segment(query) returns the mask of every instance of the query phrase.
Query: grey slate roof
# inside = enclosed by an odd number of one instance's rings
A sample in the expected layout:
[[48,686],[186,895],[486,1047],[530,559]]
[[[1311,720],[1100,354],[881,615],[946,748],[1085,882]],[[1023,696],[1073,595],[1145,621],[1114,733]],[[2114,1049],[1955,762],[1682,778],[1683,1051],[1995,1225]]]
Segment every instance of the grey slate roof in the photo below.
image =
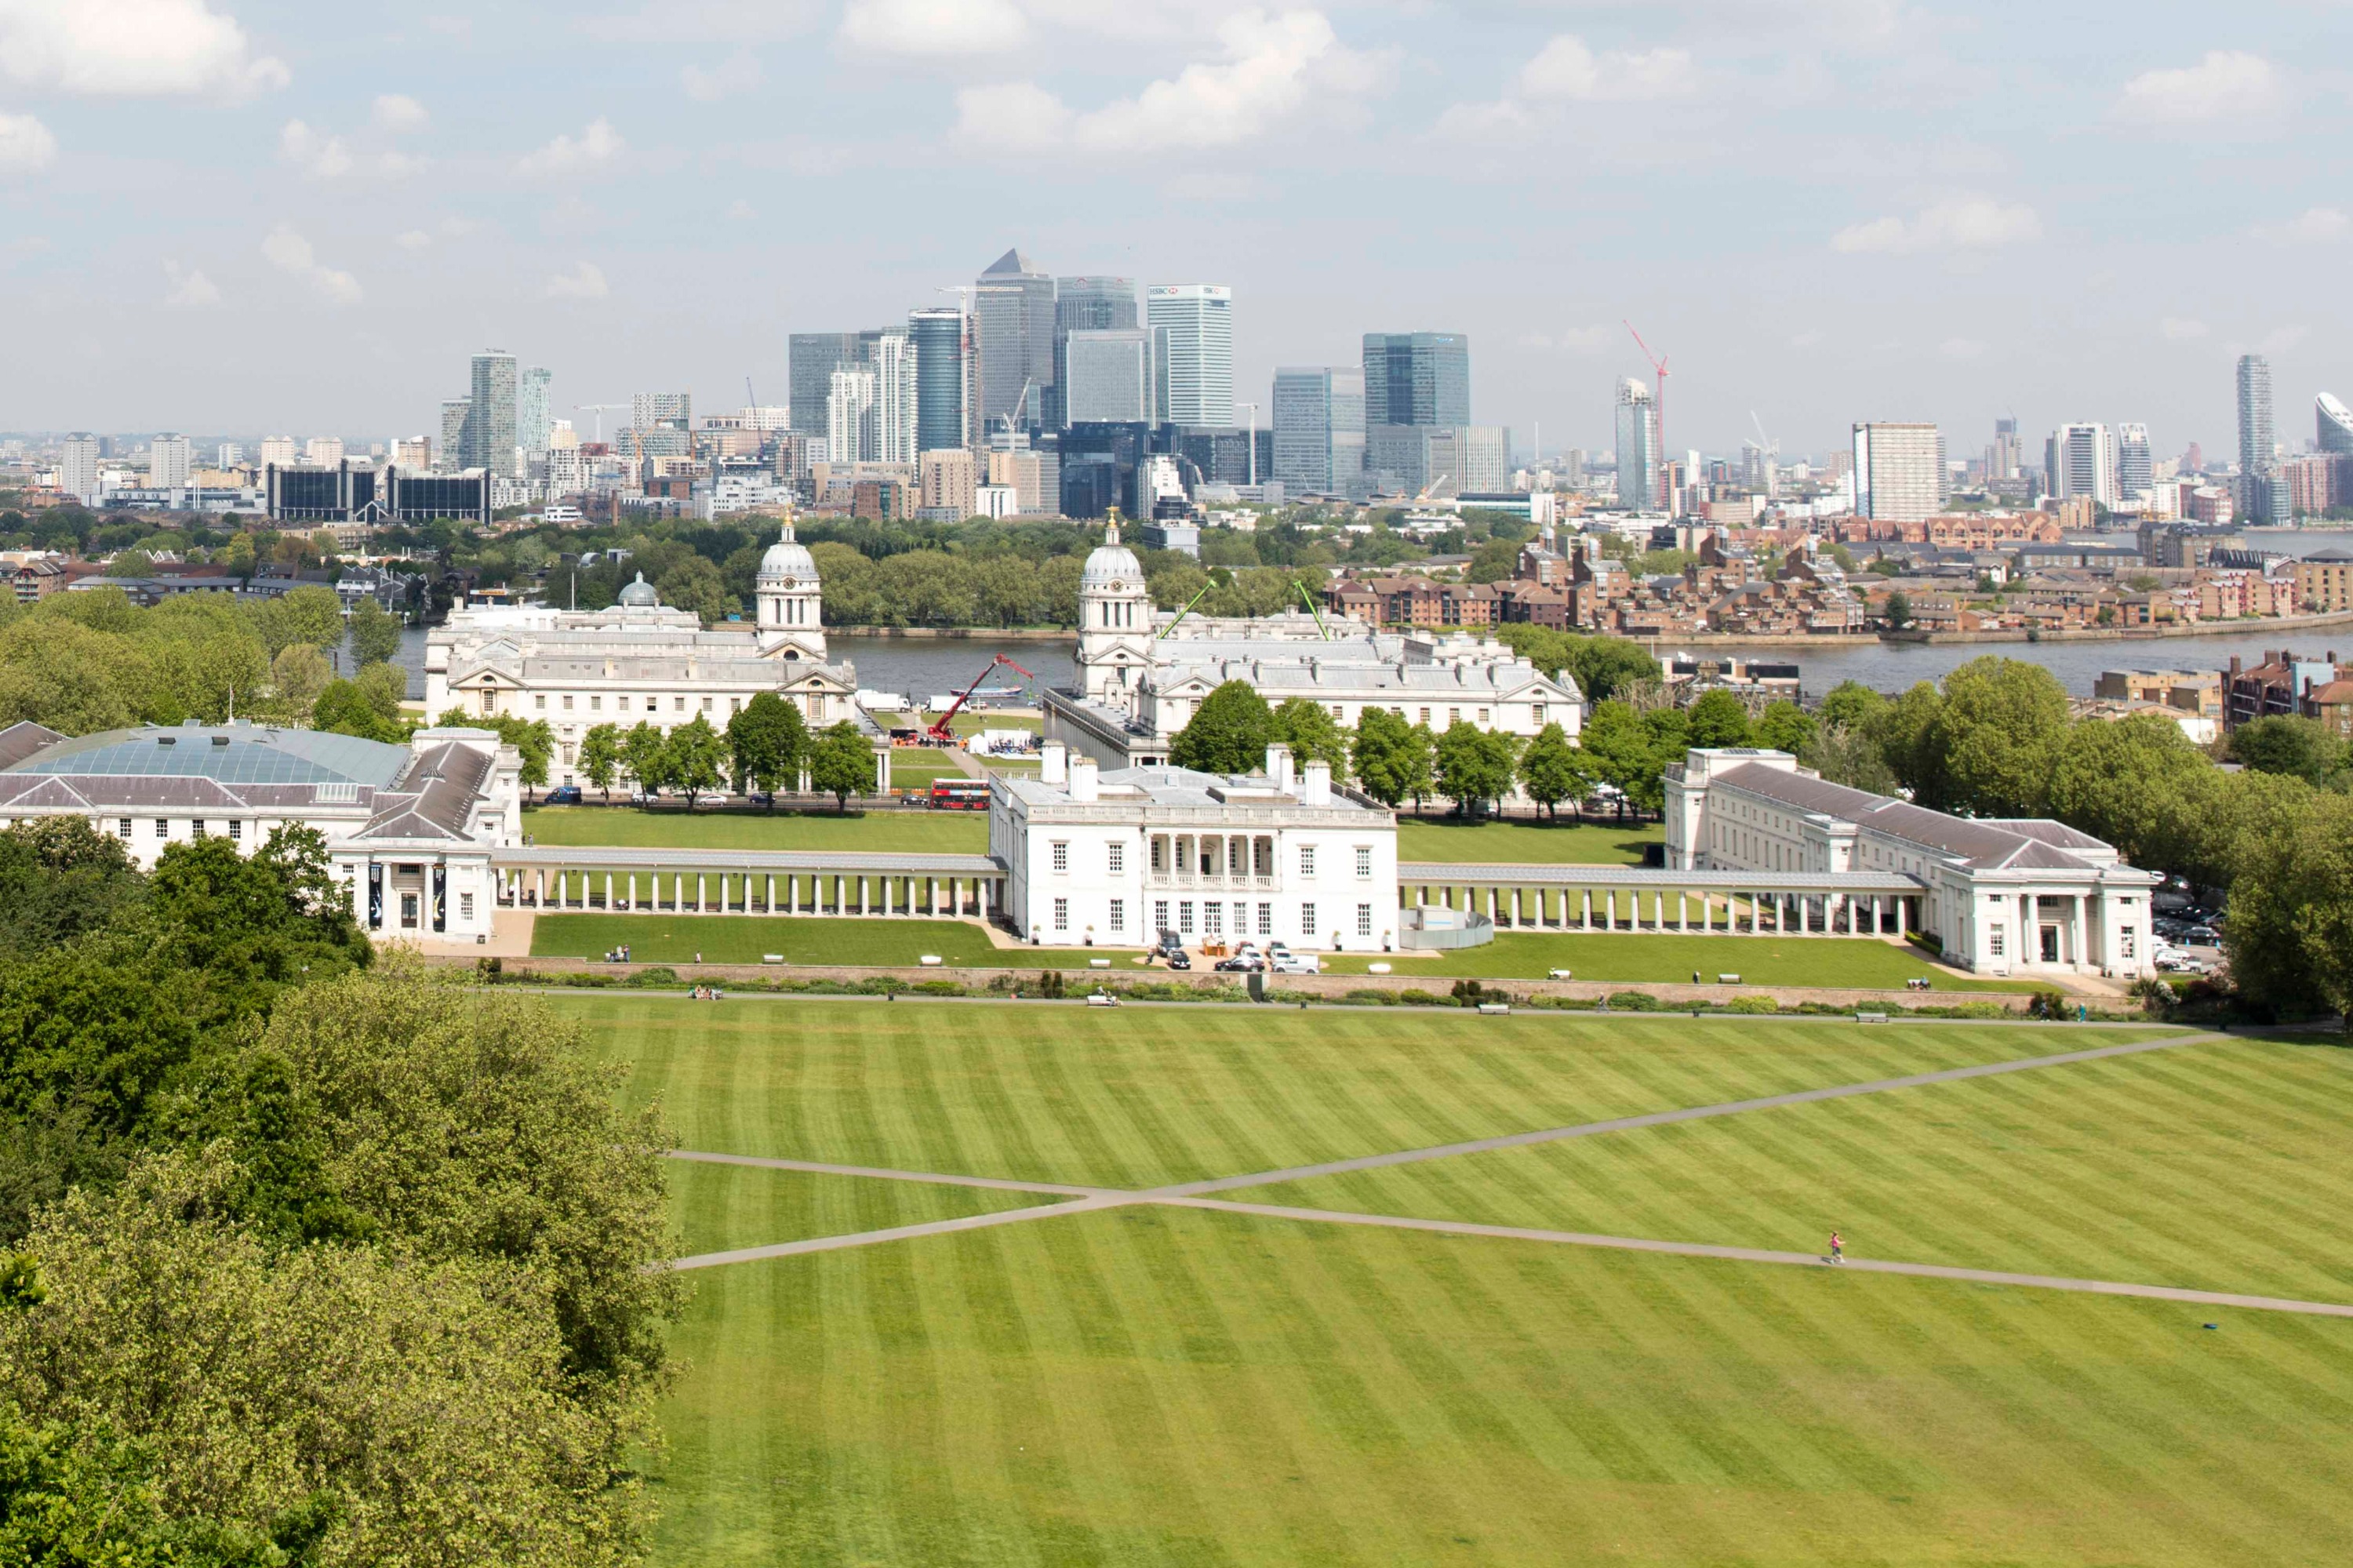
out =
[[1716,780],[1807,812],[1819,813],[1856,823],[1957,858],[1977,870],[2087,870],[2092,868],[2068,848],[2106,847],[2057,822],[2036,820],[1968,820],[1759,763],[1744,763],[1715,775]]

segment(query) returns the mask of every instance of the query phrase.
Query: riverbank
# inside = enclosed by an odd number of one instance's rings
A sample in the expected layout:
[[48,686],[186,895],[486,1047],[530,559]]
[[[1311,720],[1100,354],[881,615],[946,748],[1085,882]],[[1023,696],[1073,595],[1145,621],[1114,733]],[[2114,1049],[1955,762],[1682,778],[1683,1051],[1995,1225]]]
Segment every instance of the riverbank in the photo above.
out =
[[[2016,629],[1959,632],[1889,631],[1880,635],[1883,641],[1917,646],[1958,646],[1980,644],[2141,641],[2206,637],[2291,637],[2300,632],[2353,625],[2353,610],[2308,616],[2250,618],[2228,620],[2200,621],[2162,626],[2089,628],[2048,631]],[[1792,646],[1802,646],[1807,640],[1783,640]]]
[[859,637],[891,640],[924,641],[1035,642],[1074,641],[1075,629],[1066,628],[897,627],[867,625],[828,626],[828,636]]

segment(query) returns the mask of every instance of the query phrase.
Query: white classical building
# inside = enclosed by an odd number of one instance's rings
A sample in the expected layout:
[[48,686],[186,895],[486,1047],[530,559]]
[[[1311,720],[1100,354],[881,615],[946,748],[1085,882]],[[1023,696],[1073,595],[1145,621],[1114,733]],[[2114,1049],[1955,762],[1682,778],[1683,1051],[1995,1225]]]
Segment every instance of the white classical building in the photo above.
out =
[[1245,619],[1206,618],[1155,609],[1137,556],[1121,543],[1117,520],[1083,566],[1080,590],[1079,688],[1045,694],[1044,734],[1111,769],[1157,766],[1167,761],[1168,748],[1210,692],[1228,681],[1244,680],[1274,705],[1297,697],[1316,702],[1344,726],[1355,726],[1367,707],[1377,707],[1440,733],[1458,722],[1526,737],[1556,722],[1573,741],[1580,730],[1585,702],[1573,679],[1549,677],[1499,641],[1463,635],[1380,631],[1347,616],[1319,619],[1308,612]]
[[1668,869],[1853,875],[1879,884],[1892,874],[1918,884],[1907,915],[1911,927],[1939,939],[1946,961],[1982,973],[2092,972],[2127,977],[2154,973],[2150,898],[2159,878],[2125,864],[2115,848],[2053,820],[1965,819],[1824,780],[1784,752],[1742,748],[1701,748],[1668,769],[1665,784],[1666,858]]
[[1287,747],[1271,747],[1263,773],[1227,777],[1164,766],[1102,770],[1093,758],[1049,741],[1039,778],[997,779],[990,816],[990,856],[1006,868],[1003,909],[1016,933],[1048,945],[1145,946],[1170,930],[1189,945],[1213,939],[1276,940],[1300,950],[1374,950],[1391,945],[1400,920],[1395,820],[1388,810],[1333,784],[1327,764],[1312,761],[1296,773]]
[[798,707],[813,729],[848,720],[871,729],[855,705],[856,671],[849,662],[828,662],[820,607],[821,586],[816,565],[787,518],[759,566],[753,622],[705,630],[695,612],[661,605],[657,591],[639,576],[607,609],[579,611],[533,605],[459,609],[428,633],[425,670],[427,712],[436,717],[456,707],[482,717],[508,715],[547,722],[558,743],[552,780],[576,783],[579,742],[588,730],[607,722],[626,730],[648,722],[665,733],[700,715],[719,730],[759,692],[776,692]]
[[427,727],[402,747],[327,733],[250,725],[149,726],[69,737],[28,722],[0,729],[0,828],[30,817],[74,815],[121,842],[136,864],[150,870],[167,846],[206,837],[224,838],[248,853],[281,824],[306,826],[323,835],[335,874],[349,889],[355,916],[374,937],[468,943],[489,938],[496,901],[493,853],[521,842],[520,757],[492,731]]

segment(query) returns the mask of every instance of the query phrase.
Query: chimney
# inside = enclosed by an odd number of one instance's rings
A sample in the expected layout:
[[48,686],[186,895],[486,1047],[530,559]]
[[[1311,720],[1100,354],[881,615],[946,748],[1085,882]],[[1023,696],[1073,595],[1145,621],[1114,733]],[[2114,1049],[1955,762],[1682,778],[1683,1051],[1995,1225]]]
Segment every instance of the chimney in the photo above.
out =
[[1064,743],[1060,741],[1047,741],[1041,747],[1040,782],[1047,785],[1060,787],[1067,784],[1067,749]]
[[1069,792],[1071,801],[1079,803],[1095,803],[1099,799],[1099,771],[1097,760],[1091,756],[1080,755],[1069,759]]
[[1288,745],[1279,742],[1269,745],[1266,754],[1265,769],[1276,790],[1291,794],[1293,785],[1293,759]]
[[1305,765],[1299,796],[1302,805],[1312,807],[1325,807],[1332,803],[1331,768],[1328,763],[1320,759],[1311,759]]

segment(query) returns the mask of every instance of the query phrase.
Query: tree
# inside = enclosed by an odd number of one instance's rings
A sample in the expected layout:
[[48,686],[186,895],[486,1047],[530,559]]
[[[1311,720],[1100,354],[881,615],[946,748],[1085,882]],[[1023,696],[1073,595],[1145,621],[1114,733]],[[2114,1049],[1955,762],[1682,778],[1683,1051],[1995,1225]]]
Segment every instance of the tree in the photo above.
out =
[[1438,737],[1435,751],[1436,783],[1440,791],[1454,800],[1457,814],[1466,814],[1511,792],[1517,751],[1511,736],[1458,720]]
[[1989,655],[1963,664],[1946,676],[1943,705],[1928,738],[1939,763],[1944,799],[1935,804],[1971,815],[1995,817],[2034,816],[2043,811],[2052,770],[2069,725],[2068,695],[2057,678],[2041,665]]
[[2293,716],[2273,715],[2249,721],[2232,733],[2229,745],[2232,758],[2257,771],[2297,778],[2316,786],[2324,786],[2346,767],[2347,745],[2317,720]]
[[1353,744],[1354,771],[1361,789],[1393,810],[1409,796],[1418,800],[1430,789],[1432,772],[1431,748],[1428,732],[1383,709],[1368,706],[1362,710]]
[[2310,794],[2304,810],[2275,813],[2255,831],[2242,848],[2237,877],[2232,882],[2225,942],[2232,981],[2244,999],[2274,1018],[2316,1012],[2336,1012],[2353,1037],[2353,800],[2335,794]]
[[686,791],[691,810],[701,794],[724,787],[729,752],[727,740],[698,712],[687,725],[676,727],[668,737],[670,776],[674,786]]
[[1335,782],[1345,782],[1349,775],[1349,734],[1323,705],[1305,698],[1292,698],[1275,707],[1271,716],[1271,741],[1287,745],[1299,763],[1318,759],[1330,766]]
[[[394,744],[405,738],[406,731],[395,716],[385,715],[360,681],[332,680],[313,702],[311,712],[311,726],[322,731]],[[395,668],[379,664],[373,669]]]
[[1900,785],[1876,744],[1862,730],[1828,724],[1819,726],[1796,753],[1803,766],[1814,768],[1825,780],[1876,794],[1894,795]]
[[731,717],[726,730],[736,786],[742,793],[765,792],[773,794],[794,787],[809,748],[808,730],[798,707],[774,692],[757,693],[744,707]]
[[1783,698],[1769,702],[1752,727],[1752,741],[1758,747],[1800,756],[1817,731],[1817,721],[1794,703]]
[[1721,689],[1705,692],[1692,704],[1685,715],[1691,746],[1703,747],[1739,747],[1750,745],[1751,724],[1746,705],[1735,693]]
[[1863,731],[1879,753],[1891,775],[1922,805],[1940,806],[1944,794],[1942,758],[1936,739],[1944,703],[1943,695],[1933,683],[1922,681],[1873,713]]
[[401,627],[399,620],[385,610],[373,598],[364,598],[355,605],[347,621],[349,637],[355,662],[363,669],[372,664],[392,662],[399,649]]
[[1905,630],[1914,623],[1914,613],[1907,595],[1900,590],[1889,592],[1884,604],[1883,614],[1888,626],[1896,630]]
[[1662,672],[1657,661],[1635,642],[1616,637],[1591,637],[1572,645],[1567,666],[1589,702],[1599,703],[1620,694],[1624,688],[1637,682],[1660,680]]
[[1886,699],[1874,690],[1850,678],[1833,687],[1823,698],[1818,715],[1821,725],[1857,730],[1862,728],[1886,705]]
[[333,588],[317,584],[307,584],[255,606],[247,613],[272,660],[289,647],[309,646],[323,650],[335,648],[343,641],[345,623],[341,598]]
[[298,726],[311,721],[318,699],[334,678],[329,662],[317,646],[306,643],[290,645],[282,650],[270,663],[270,683],[275,694],[270,706],[282,717]]
[[656,584],[664,603],[694,612],[707,624],[719,622],[741,609],[740,602],[728,593],[717,566],[698,555],[687,555],[667,570]]
[[1474,584],[1492,583],[1510,578],[1517,568],[1519,550],[1517,544],[1499,539],[1491,539],[1475,549],[1463,573],[1463,581]]
[[599,789],[608,802],[612,784],[622,763],[623,742],[622,733],[617,725],[607,722],[592,726],[584,736],[578,749],[578,766],[582,773],[593,786]]
[[1245,681],[1230,680],[1213,690],[1172,742],[1170,758],[1175,766],[1217,774],[1248,774],[1261,769],[1273,731],[1272,716],[1263,697]]
[[813,789],[836,795],[838,809],[845,811],[849,796],[869,793],[875,788],[875,761],[871,742],[845,719],[819,733],[810,750],[809,769]]
[[1620,792],[1620,814],[1630,805],[1638,806],[1653,792],[1659,768],[1653,735],[1644,718],[1623,702],[1612,700],[1597,704],[1588,714],[1580,739],[1602,779]]
[[2191,776],[2211,772],[2212,764],[2171,719],[2152,713],[2116,722],[2089,719],[2073,725],[2057,752],[2047,789],[2047,809],[2061,821],[2115,845],[2128,863],[2172,870],[2171,805],[2189,786]]
[[1566,799],[1579,806],[1591,793],[1599,773],[1589,753],[1569,744],[1560,724],[1548,723],[1528,744],[1519,761],[1518,770],[1522,789],[1556,821],[1557,803]]
[[651,797],[672,783],[667,737],[650,722],[642,721],[628,731],[620,743],[623,764],[641,792]]

